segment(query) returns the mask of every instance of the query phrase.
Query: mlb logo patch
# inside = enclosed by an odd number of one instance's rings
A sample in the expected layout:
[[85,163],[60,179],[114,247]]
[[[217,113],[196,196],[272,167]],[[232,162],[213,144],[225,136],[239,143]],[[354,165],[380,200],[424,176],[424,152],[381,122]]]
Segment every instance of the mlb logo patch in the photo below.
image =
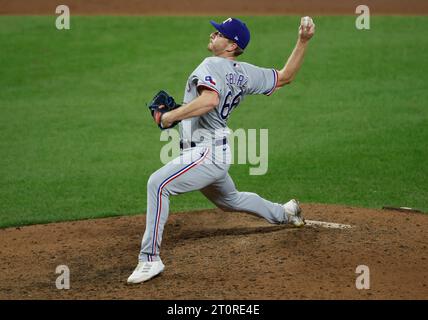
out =
[[205,81],[207,81],[213,85],[215,86],[216,84],[215,79],[210,76],[206,76],[205,79]]

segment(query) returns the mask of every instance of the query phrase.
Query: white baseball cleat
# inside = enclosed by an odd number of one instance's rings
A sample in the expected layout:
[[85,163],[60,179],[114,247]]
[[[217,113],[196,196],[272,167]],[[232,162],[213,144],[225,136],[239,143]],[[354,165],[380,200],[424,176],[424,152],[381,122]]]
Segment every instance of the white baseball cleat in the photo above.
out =
[[301,209],[298,201],[294,199],[293,199],[283,205],[285,212],[287,223],[292,225],[296,227],[302,227],[305,225],[305,221],[301,214],[302,210]]
[[151,279],[159,274],[163,271],[165,267],[161,260],[157,261],[149,262],[144,262],[140,261],[137,266],[133,272],[129,277],[127,280],[127,283],[132,284],[136,284],[147,281]]

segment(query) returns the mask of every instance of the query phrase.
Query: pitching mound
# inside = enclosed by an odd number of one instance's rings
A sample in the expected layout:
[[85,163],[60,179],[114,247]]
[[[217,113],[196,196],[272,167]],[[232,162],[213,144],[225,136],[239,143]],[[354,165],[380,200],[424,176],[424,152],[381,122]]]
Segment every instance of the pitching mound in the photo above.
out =
[[[297,230],[283,225],[271,225],[251,215],[213,210],[172,214],[165,228],[162,257],[167,269],[158,277],[142,285],[127,285],[125,281],[136,265],[139,246],[145,227],[145,215],[111,218],[13,228],[0,230],[1,246],[0,257],[0,299],[334,299],[428,299],[428,215],[424,214],[354,208],[349,207],[308,204],[302,206],[307,219],[351,225],[351,228],[339,228],[311,225]],[[70,290],[58,290],[54,282],[59,275],[54,273],[58,265],[67,265],[70,270]],[[370,273],[370,290],[358,290],[354,284],[358,276],[355,272],[358,265],[368,266]]]

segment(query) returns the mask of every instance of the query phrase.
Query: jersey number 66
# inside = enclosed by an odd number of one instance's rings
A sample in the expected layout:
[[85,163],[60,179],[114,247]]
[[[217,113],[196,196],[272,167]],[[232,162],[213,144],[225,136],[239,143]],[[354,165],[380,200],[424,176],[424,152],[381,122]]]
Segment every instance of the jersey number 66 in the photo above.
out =
[[241,100],[242,99],[240,99],[243,93],[241,90],[236,96],[232,98],[232,93],[233,92],[229,91],[225,99],[225,101],[221,109],[220,114],[220,115],[224,120],[228,118],[233,109],[237,107]]

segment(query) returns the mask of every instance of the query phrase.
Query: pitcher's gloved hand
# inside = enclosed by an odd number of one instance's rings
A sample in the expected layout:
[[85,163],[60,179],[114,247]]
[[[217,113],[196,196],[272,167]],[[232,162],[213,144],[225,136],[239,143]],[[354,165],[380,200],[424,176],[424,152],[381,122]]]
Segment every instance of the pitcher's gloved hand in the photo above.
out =
[[179,123],[179,120],[173,123],[167,127],[162,127],[162,117],[165,113],[170,111],[176,109],[181,106],[175,102],[174,98],[164,91],[160,90],[155,96],[151,102],[148,107],[154,120],[161,130],[167,129],[173,127]]

